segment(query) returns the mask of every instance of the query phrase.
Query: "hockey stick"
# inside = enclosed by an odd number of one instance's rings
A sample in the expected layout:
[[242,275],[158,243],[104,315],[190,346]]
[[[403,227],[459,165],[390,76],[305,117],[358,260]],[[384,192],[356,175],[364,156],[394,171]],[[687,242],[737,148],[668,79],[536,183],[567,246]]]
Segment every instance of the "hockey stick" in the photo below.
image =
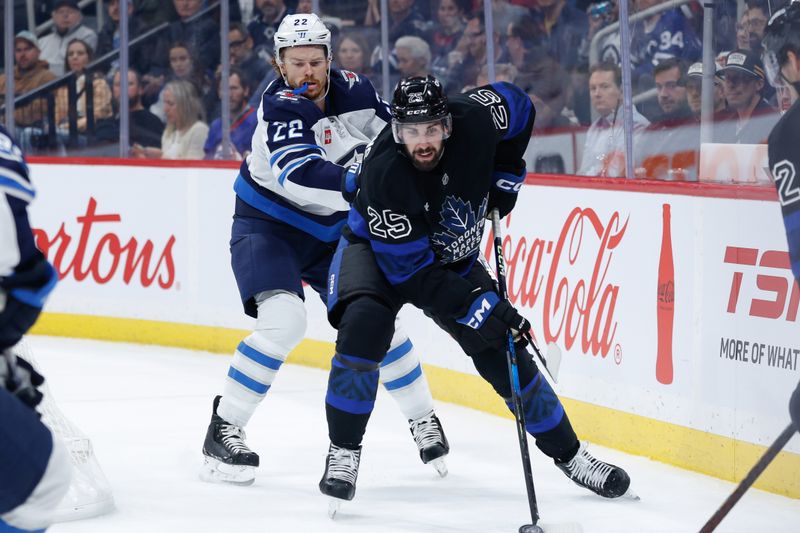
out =
[[715,529],[740,499],[786,444],[798,430],[793,423],[790,423],[767,450],[733,492],[724,502],[711,518],[707,521],[700,531],[700,533],[709,533],[715,530]]
[[[539,518],[538,508],[534,486],[522,403],[516,352],[511,332],[509,331],[507,337],[507,346],[506,353],[510,379],[514,412],[526,486],[532,522],[530,525],[524,525],[519,528],[520,533],[542,533],[542,529],[537,525]],[[494,246],[499,294],[501,299],[507,299],[507,291],[505,275],[505,263],[503,255],[499,212],[496,208],[491,211],[492,226],[494,235]]]

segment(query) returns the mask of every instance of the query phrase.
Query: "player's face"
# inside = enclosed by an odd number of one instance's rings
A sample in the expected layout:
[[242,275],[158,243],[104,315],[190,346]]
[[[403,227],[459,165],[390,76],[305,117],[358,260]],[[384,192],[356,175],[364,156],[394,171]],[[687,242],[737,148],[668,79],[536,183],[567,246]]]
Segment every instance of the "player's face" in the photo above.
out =
[[619,104],[621,93],[620,89],[616,84],[614,72],[598,70],[591,75],[589,82],[589,89],[592,106],[600,115],[604,116],[609,114],[615,110]]
[[326,57],[324,46],[298,46],[289,48],[283,50],[283,64],[281,68],[289,86],[296,89],[307,83],[309,88],[302,95],[312,100],[316,100],[324,94],[327,82],[329,63]]
[[412,163],[418,170],[429,171],[436,167],[442,155],[444,143],[444,139],[447,135],[441,121],[424,123],[400,125],[400,135]]

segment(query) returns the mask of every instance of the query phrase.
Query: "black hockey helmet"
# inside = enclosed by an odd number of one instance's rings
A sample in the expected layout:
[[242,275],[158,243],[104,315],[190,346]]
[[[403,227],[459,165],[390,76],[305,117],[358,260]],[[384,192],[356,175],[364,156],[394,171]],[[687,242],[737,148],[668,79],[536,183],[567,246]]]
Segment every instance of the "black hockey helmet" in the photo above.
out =
[[403,124],[415,124],[433,122],[441,122],[443,129],[443,140],[450,136],[452,125],[452,119],[449,112],[447,99],[441,81],[429,75],[424,77],[414,77],[403,79],[399,82],[395,89],[391,106],[392,125],[395,141],[402,145],[403,141],[399,126]]
[[796,55],[800,56],[800,0],[792,0],[790,4],[774,13],[767,25],[762,43],[764,48],[763,60],[767,74],[768,79],[773,86],[779,86],[787,84],[781,73],[781,67],[787,60],[789,50],[793,51]]

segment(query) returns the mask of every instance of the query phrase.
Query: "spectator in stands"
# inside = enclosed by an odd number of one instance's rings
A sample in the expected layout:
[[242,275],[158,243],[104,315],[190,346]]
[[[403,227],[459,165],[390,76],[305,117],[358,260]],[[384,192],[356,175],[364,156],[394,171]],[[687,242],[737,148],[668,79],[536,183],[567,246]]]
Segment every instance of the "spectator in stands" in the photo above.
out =
[[425,78],[429,73],[431,58],[431,52],[428,43],[419,37],[413,36],[402,36],[395,43],[395,52],[397,59],[397,66],[401,78],[413,77],[417,76]]
[[40,39],[41,58],[49,63],[51,71],[58,76],[64,75],[65,69],[66,48],[73,39],[80,39],[88,44],[93,50],[97,47],[98,37],[95,31],[82,24],[83,17],[78,4],[78,0],[56,0],[53,4],[53,9],[51,14],[54,25],[54,31]]
[[[161,138],[164,130],[164,126],[160,119],[144,107],[141,99],[142,91],[141,74],[134,69],[128,69],[128,92],[130,117],[129,126],[129,136],[132,149],[136,151],[141,151],[146,147],[161,148]],[[119,71],[114,74],[112,91],[114,100],[115,116],[114,125],[116,129],[107,140],[112,141],[119,139],[119,130],[121,90],[121,75]]]
[[[589,88],[592,106],[600,117],[590,126],[587,134],[580,167],[577,174],[589,176],[620,177],[625,175],[625,139],[621,109],[622,97],[620,68],[612,63],[602,62],[590,67]],[[649,123],[634,107],[633,111],[634,133],[634,148],[638,145],[638,140]]]
[[[695,62],[701,58],[702,44],[686,16],[679,7],[658,13],[636,23],[633,28],[631,50],[632,56],[635,60],[633,79],[634,86],[641,90],[651,87],[653,82],[652,77],[654,67],[660,62],[669,58],[676,58],[688,63]],[[635,0],[636,11],[640,12],[662,3],[665,0]]]
[[[451,52],[449,59],[450,67],[443,81],[449,94],[456,94],[462,91],[463,87],[476,85],[478,76],[482,67],[487,64],[487,37],[483,12],[481,11],[470,17],[462,37],[462,41],[455,51]],[[504,49],[500,46],[499,35],[493,32],[492,36],[494,40],[495,63],[508,62]]]
[[518,71],[524,71],[540,57],[544,55],[542,48],[541,36],[544,35],[543,22],[541,18],[535,18],[531,15],[526,15],[508,24],[506,35],[506,45],[510,62],[516,67]]
[[430,43],[432,59],[432,64],[435,71],[438,66],[443,66],[442,71],[446,69],[447,55],[456,48],[466,25],[466,15],[470,10],[470,0],[438,0],[435,4],[436,20],[430,34],[426,40]]
[[136,17],[140,18],[145,28],[152,29],[162,23],[173,21],[175,8],[170,2],[163,0],[134,0],[134,10]]
[[162,136],[160,149],[153,147],[145,147],[139,148],[134,146],[131,152],[131,157],[154,159],[202,159],[204,155],[203,148],[209,129],[204,120],[204,110],[195,85],[185,80],[173,80],[166,84],[164,91],[164,109],[166,117],[166,127]]
[[534,133],[545,133],[553,129],[566,128],[577,125],[577,120],[565,114],[568,84],[567,75],[560,66],[553,59],[548,59],[547,75],[526,74],[518,77],[514,82],[526,92],[534,105],[536,112],[536,117],[534,125]]
[[686,78],[683,65],[677,60],[672,57],[657,64],[654,69],[654,78],[658,99],[660,114],[651,126],[659,125],[659,127],[672,127],[690,121],[694,122],[694,117],[688,104],[686,90]]
[[252,38],[244,25],[240,23],[231,24],[228,36],[229,42],[230,64],[241,69],[251,85],[260,83],[267,75],[271,70],[268,60],[272,57],[265,58],[260,56],[254,52],[254,44]]
[[549,55],[556,60],[567,71],[575,70],[579,61],[578,52],[582,41],[588,32],[588,21],[586,13],[581,11],[565,0],[538,0],[538,15],[543,19],[544,36],[544,45]]
[[369,59],[370,51],[366,40],[363,36],[356,32],[352,32],[341,35],[334,52],[334,58],[337,68],[350,71],[364,75],[372,80],[375,74],[369,65]]
[[755,51],[760,54],[763,50],[762,43],[766,27],[770,17],[770,12],[769,8],[764,0],[746,0],[746,4],[747,8],[745,12],[747,19],[746,25],[749,43],[747,49]]
[[[171,45],[168,52],[170,70],[165,81],[178,80],[185,80],[194,84],[204,106],[206,113],[213,112],[216,100],[216,92],[212,88],[212,84],[201,67],[195,53],[187,43],[178,41]],[[163,100],[163,86],[156,102],[150,106],[150,110],[164,122],[166,119]]]
[[764,144],[772,128],[779,117],[776,110],[762,97],[765,81],[765,72],[759,53],[749,50],[737,50],[727,55],[725,67],[721,70],[725,78],[724,84],[726,100],[732,111],[733,118],[729,121],[727,127],[719,127],[715,129],[717,142],[747,144]]
[[[587,10],[588,31],[578,50],[579,61],[580,65],[588,65],[590,60],[591,44],[596,34],[602,29],[609,25],[618,21],[619,14],[617,1],[613,0],[607,0],[590,4]],[[620,64],[621,60],[619,31],[615,31],[603,37],[598,43],[599,60]]]
[[[503,82],[516,83],[518,72],[517,68],[512,63],[497,63],[495,66],[495,82]],[[484,65],[481,70],[476,80],[476,87],[477,87],[491,83],[489,76],[489,70],[488,65]],[[474,88],[472,87],[465,87],[463,90],[464,91]]]
[[738,49],[750,49],[750,33],[748,11],[744,11],[739,21],[736,25],[736,41]]
[[[231,113],[230,138],[232,146],[229,147],[229,159],[241,160],[247,156],[251,150],[252,137],[258,122],[257,109],[247,104],[251,88],[248,80],[241,69],[234,67],[230,71],[229,84],[229,97]],[[222,125],[221,118],[217,118],[211,125],[204,147],[205,159],[223,159],[222,138]],[[218,86],[219,97],[222,98],[221,81]]]
[[[696,116],[700,116],[702,104],[701,99],[701,95],[703,71],[703,66],[702,62],[698,62],[691,65],[687,72],[686,90],[689,107]],[[714,112],[715,120],[722,116],[729,110],[725,98],[723,78],[720,73],[719,69],[716,69],[714,79]]]
[[[134,15],[133,0],[107,0],[108,18],[98,34],[98,42],[96,52],[96,57],[101,57],[119,48],[120,44],[119,24],[120,16],[120,2],[126,2],[129,22],[129,41],[144,33],[149,29],[140,17]],[[135,67],[140,73],[149,71],[155,50],[151,42],[143,42],[129,49],[129,65]],[[119,59],[111,63],[111,72],[116,71],[119,67]]]
[[[14,47],[15,66],[13,70],[14,82],[14,95],[17,96],[25,94],[57,78],[49,69],[46,61],[40,59],[39,41],[31,31],[21,31],[15,36]],[[46,116],[47,110],[46,100],[36,100],[24,106],[15,108],[14,119],[17,126],[26,127],[40,125]],[[0,77],[0,104],[4,104],[7,79],[7,73],[2,73]]]
[[[531,14],[532,10],[524,6],[518,4],[516,0],[511,1],[507,0],[491,0],[494,31],[503,35],[506,31],[511,23],[515,22],[522,18]],[[483,9],[482,1],[478,9]],[[539,0],[535,3],[538,7]]]
[[247,28],[253,40],[254,46],[257,50],[262,49],[266,51],[270,56],[274,56],[274,34],[285,15],[294,13],[294,11],[286,6],[284,0],[255,0],[256,7],[255,16],[249,24]]
[[[77,116],[77,128],[79,144],[85,146],[88,140],[86,136],[88,122],[86,85],[91,82],[92,90],[93,119],[96,127],[100,127],[103,120],[111,119],[113,114],[111,90],[103,77],[99,72],[86,73],[85,69],[94,57],[92,48],[85,41],[76,38],[71,40],[67,46],[66,67],[66,72],[74,72],[76,76],[76,100],[70,100],[68,86],[63,86],[58,89],[55,96],[56,100],[55,116],[60,140],[65,143],[69,135],[69,110],[75,107]],[[90,131],[89,135],[94,135],[94,131]]]
[[213,72],[220,61],[220,30],[216,22],[209,16],[194,18],[202,8],[203,0],[173,0],[174,7],[180,19],[172,22],[159,39],[154,60],[157,70],[156,74],[162,74],[166,71],[170,58],[170,49],[173,43],[180,42],[184,43],[196,52],[196,67],[201,71]]
[[[410,35],[422,37],[431,27],[416,5],[416,0],[388,0],[389,22],[389,48],[392,49],[397,39],[403,36]],[[367,12],[364,21],[364,26],[374,26],[380,24],[380,17],[379,0],[368,0]]]

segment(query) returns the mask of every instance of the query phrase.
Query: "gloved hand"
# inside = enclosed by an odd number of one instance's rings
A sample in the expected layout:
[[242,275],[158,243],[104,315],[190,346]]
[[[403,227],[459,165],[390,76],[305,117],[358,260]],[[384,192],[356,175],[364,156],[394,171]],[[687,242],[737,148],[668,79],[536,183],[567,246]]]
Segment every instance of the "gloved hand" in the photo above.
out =
[[341,185],[342,195],[347,202],[351,203],[355,200],[359,187],[359,181],[361,166],[361,162],[359,161],[354,163],[344,170],[342,177],[342,181]]
[[16,396],[24,403],[33,409],[41,402],[43,395],[39,389],[44,382],[44,377],[36,371],[30,363],[24,359],[16,356],[9,350],[5,350],[0,357],[0,383],[3,383],[4,388]]
[[497,294],[491,291],[487,291],[477,295],[472,302],[467,313],[456,321],[476,330],[481,337],[489,344],[493,346],[505,346],[508,333],[511,332],[516,350],[527,346],[531,341],[531,326],[529,321],[520,315],[514,307],[506,300],[500,300]]
[[789,407],[790,415],[793,422],[796,428],[800,431],[800,383],[799,383],[792,395],[790,400]]

